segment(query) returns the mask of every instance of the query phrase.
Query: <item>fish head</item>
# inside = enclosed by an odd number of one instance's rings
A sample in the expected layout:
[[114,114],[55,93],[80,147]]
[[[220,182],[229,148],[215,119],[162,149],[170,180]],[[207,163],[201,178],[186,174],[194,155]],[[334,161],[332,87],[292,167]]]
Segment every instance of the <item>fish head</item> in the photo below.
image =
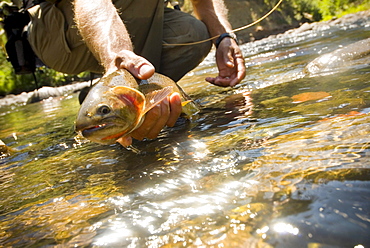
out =
[[98,88],[93,87],[82,104],[79,111],[76,121],[75,130],[84,137],[94,142],[104,144],[114,144],[118,138],[127,135],[140,125],[144,113],[145,101],[145,97],[142,93],[135,89],[124,86],[116,86],[114,87],[96,87]]

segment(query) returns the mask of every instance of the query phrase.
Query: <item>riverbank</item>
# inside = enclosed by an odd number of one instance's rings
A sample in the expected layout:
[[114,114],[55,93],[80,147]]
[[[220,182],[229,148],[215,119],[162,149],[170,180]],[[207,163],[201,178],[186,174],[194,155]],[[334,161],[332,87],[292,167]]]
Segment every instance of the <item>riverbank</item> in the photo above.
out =
[[[39,101],[53,97],[57,97],[70,94],[79,91],[84,88],[90,85],[90,81],[85,82],[78,82],[68,85],[57,87],[43,87],[37,90],[30,92],[24,92],[18,95],[8,95],[5,97],[0,99],[0,107],[12,105],[20,105],[34,102]],[[346,15],[340,18],[327,21],[318,22],[310,23],[305,23],[298,28],[290,29],[282,33],[275,34],[274,35],[275,31],[271,31],[270,35],[266,38],[262,39],[274,39],[276,35],[281,36],[289,36],[289,35],[302,33],[309,30],[324,28],[328,26],[339,26],[350,23],[354,24],[364,22],[370,18],[370,10],[368,10]],[[242,39],[239,43],[244,43]]]
[[[311,23],[305,23],[301,25],[301,26],[297,28],[291,29],[279,35],[285,35],[293,33],[301,33],[309,30],[321,28],[324,28],[328,26],[340,26],[344,24],[354,24],[361,23],[365,22],[370,19],[370,10],[366,10],[368,11],[361,11],[356,13],[348,14],[340,18],[334,18],[330,20],[326,21],[317,22]],[[269,38],[273,37],[273,35],[270,35]]]
[[5,106],[14,105],[20,105],[27,104],[44,100],[53,97],[59,97],[77,92],[81,90],[86,87],[90,86],[90,80],[85,82],[78,82],[63,86],[57,87],[53,87],[45,86],[37,90],[29,92],[24,92],[18,95],[9,94],[0,100],[0,108]]
[[[286,0],[281,3],[277,9],[259,23],[248,28],[238,32],[238,38],[244,43],[268,37],[269,35],[282,33],[290,29],[297,28],[305,23],[311,23],[325,20],[329,20],[334,17],[332,16],[341,17],[347,14],[370,9],[370,3],[366,0],[358,0],[355,5],[352,0],[336,0],[324,2],[325,1],[319,0],[309,1],[305,3],[301,1],[293,0]],[[228,17],[233,29],[237,29],[253,22],[262,17],[272,9],[278,1],[238,0],[224,0],[226,7],[228,10]]]

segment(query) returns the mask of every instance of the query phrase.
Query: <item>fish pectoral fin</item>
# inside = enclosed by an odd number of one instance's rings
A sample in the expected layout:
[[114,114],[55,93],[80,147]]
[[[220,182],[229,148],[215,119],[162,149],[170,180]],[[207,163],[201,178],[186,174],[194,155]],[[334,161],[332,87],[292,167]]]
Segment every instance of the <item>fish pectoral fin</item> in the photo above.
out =
[[165,87],[165,88],[147,93],[145,97],[146,97],[146,102],[144,112],[144,114],[154,107],[155,106],[169,95],[171,94],[173,90],[172,86]]
[[123,86],[116,86],[111,90],[112,92],[116,97],[127,105],[130,105],[140,110],[144,109],[145,102],[145,98],[144,94],[137,90],[129,87]]

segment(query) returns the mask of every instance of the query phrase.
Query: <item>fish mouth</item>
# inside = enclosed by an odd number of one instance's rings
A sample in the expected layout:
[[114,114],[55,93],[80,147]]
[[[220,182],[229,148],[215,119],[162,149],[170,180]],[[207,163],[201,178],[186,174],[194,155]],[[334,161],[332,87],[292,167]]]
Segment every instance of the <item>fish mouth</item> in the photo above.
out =
[[113,124],[105,123],[97,125],[96,125],[83,128],[79,131],[82,135],[82,136],[87,137],[88,137],[92,134],[96,132],[111,126],[113,126]]
[[84,137],[92,141],[103,144],[114,144],[118,138],[119,138],[127,134],[127,130],[119,128],[116,124],[112,123],[104,123],[97,125],[93,125],[81,128],[77,132]]

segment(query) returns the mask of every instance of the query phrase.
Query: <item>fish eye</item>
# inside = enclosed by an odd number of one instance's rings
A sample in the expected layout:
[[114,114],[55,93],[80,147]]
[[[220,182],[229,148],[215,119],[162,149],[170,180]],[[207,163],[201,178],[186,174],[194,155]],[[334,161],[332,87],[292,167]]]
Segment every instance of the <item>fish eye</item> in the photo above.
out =
[[101,106],[97,109],[97,113],[103,115],[109,114],[111,111],[111,110],[107,105],[103,105]]

